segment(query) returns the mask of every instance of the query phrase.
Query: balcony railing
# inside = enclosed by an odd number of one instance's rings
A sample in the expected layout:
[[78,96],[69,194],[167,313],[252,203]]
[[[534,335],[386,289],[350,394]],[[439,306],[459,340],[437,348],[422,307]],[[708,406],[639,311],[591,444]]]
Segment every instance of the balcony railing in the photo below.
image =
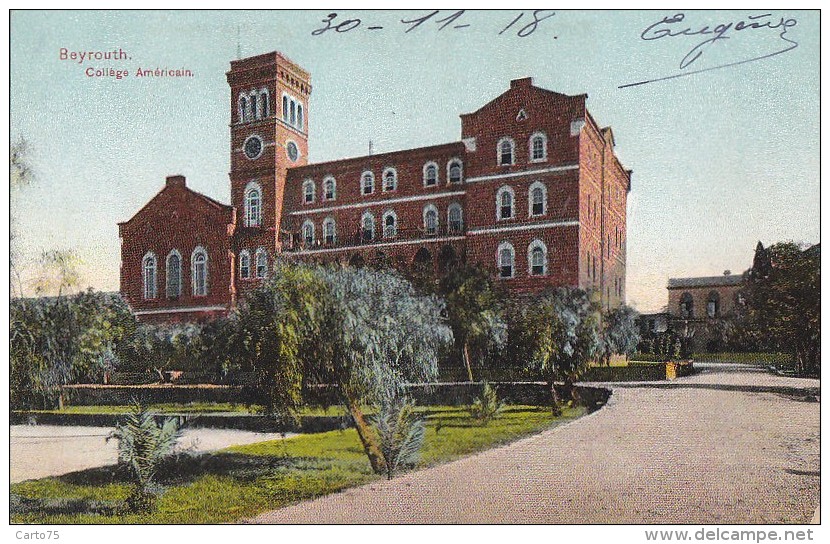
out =
[[339,234],[333,239],[324,236],[311,241],[306,240],[301,233],[291,233],[287,242],[283,247],[284,251],[309,251],[327,249],[335,249],[355,247],[370,247],[376,245],[403,241],[424,240],[447,237],[462,236],[467,232],[463,225],[441,225],[431,231],[424,228],[395,229],[394,235],[388,231],[385,235],[382,229],[375,229],[373,237],[370,232],[358,231],[348,235]]

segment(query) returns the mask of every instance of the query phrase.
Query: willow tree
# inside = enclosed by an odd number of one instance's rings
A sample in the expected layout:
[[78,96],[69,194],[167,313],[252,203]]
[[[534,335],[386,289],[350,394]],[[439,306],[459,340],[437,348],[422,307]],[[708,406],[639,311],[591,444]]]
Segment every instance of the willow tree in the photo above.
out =
[[337,268],[320,269],[316,271],[327,287],[326,316],[318,345],[327,352],[319,361],[320,378],[337,385],[342,400],[352,416],[361,442],[374,471],[381,474],[387,472],[386,461],[376,436],[372,431],[362,408],[365,403],[378,404],[391,397],[402,394],[407,383],[433,381],[437,378],[439,353],[452,341],[452,333],[442,316],[445,308],[442,300],[433,295],[419,295],[410,283],[394,271],[377,271],[369,269]]

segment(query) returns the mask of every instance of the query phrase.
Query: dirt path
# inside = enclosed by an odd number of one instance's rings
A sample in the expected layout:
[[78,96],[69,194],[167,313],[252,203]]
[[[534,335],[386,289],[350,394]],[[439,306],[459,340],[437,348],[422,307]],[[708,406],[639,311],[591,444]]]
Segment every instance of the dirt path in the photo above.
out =
[[713,364],[697,375],[672,382],[616,386],[608,406],[571,424],[461,460],[260,515],[252,521],[266,523],[808,523],[814,515],[819,500],[819,402],[808,402],[819,386],[819,381],[778,377],[750,367]]
[[[117,463],[117,441],[105,439],[112,429],[103,427],[31,425],[12,425],[10,431],[10,479],[12,483],[49,476],[55,476],[80,470]],[[234,445],[247,444],[282,438],[281,434],[219,429],[186,429],[176,446],[180,449],[197,452],[211,451]]]

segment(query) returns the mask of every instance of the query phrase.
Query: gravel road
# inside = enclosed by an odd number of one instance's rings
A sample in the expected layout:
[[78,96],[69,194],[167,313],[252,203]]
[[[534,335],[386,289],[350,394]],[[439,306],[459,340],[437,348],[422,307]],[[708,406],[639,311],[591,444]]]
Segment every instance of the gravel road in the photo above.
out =
[[739,365],[702,365],[702,373],[670,382],[608,385],[614,392],[606,407],[574,422],[481,454],[267,513],[250,521],[265,523],[808,523],[817,511],[819,496],[819,381],[772,376],[760,369]]

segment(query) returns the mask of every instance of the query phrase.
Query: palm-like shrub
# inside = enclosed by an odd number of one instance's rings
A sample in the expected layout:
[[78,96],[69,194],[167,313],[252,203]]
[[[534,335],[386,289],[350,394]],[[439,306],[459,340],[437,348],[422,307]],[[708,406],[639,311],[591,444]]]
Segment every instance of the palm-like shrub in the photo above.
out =
[[154,501],[154,495],[151,488],[156,472],[163,461],[172,454],[177,440],[181,435],[181,429],[176,419],[168,418],[159,426],[151,413],[138,403],[133,408],[107,437],[107,441],[115,438],[118,442],[118,462],[127,468],[134,481],[135,486],[127,500],[127,505],[130,510],[138,511],[151,509]]
[[486,425],[500,413],[503,407],[503,402],[499,399],[495,389],[489,383],[485,382],[478,396],[469,407],[469,412],[474,419],[483,425]]
[[425,424],[423,418],[416,415],[414,409],[414,403],[405,397],[395,395],[384,398],[377,407],[378,411],[372,418],[382,454],[384,458],[387,478],[391,479],[395,472],[403,468],[412,468],[417,464],[424,441],[425,435]]

